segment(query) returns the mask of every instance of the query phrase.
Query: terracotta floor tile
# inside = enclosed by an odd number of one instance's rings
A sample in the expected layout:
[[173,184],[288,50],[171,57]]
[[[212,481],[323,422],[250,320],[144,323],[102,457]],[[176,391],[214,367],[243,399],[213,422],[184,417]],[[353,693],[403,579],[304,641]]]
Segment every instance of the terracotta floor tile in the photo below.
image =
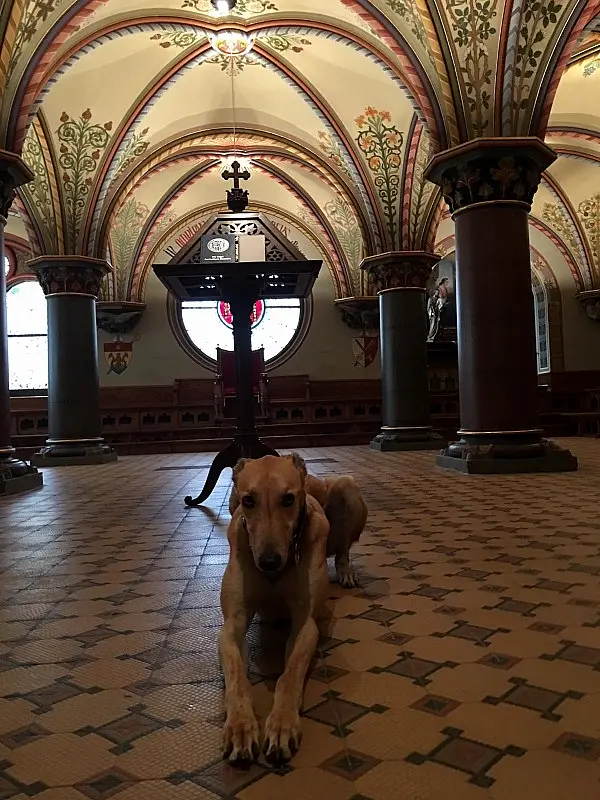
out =
[[[574,475],[467,477],[436,469],[432,453],[375,453],[364,447],[302,450],[315,474],[352,473],[364,490],[371,517],[353,557],[363,585],[349,592],[332,583],[323,633],[305,691],[302,746],[289,769],[273,771],[262,763],[243,773],[220,760],[223,690],[217,644],[221,623],[220,584],[227,553],[229,477],[225,474],[209,501],[208,513],[184,507],[183,496],[199,489],[210,454],[187,454],[124,458],[108,466],[46,470],[44,491],[0,500],[0,796],[49,800],[221,800],[293,800],[309,794],[331,800],[525,800],[535,800],[544,785],[544,800],[600,797],[600,530],[597,523],[597,500],[600,487],[600,442],[591,439],[568,442],[586,467]],[[248,636],[253,701],[261,727],[272,706],[274,681],[281,667],[285,632],[255,623]],[[144,505],[131,504],[132,493],[146,498]]]

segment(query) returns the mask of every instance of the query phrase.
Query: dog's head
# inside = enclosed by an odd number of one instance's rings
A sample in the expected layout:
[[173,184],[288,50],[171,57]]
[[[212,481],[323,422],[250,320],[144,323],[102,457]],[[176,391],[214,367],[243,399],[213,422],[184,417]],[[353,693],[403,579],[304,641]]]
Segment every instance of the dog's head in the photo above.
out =
[[305,481],[307,472],[303,459],[296,454],[284,457],[268,456],[255,460],[241,459],[233,470],[233,479],[255,564],[263,572],[275,576],[285,568],[292,549],[295,530],[302,522],[306,502]]

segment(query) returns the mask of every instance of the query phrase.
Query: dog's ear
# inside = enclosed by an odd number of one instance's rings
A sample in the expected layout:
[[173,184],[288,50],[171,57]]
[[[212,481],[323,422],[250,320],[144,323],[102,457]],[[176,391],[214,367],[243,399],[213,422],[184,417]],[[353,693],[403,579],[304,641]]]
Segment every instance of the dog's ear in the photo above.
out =
[[304,460],[298,453],[293,453],[287,456],[288,459],[291,460],[293,464],[296,468],[300,474],[303,484],[307,476],[307,470],[306,465]]
[[233,469],[232,475],[234,487],[238,488],[237,487],[237,483],[239,476],[246,465],[250,460],[250,459],[241,458],[236,464]]

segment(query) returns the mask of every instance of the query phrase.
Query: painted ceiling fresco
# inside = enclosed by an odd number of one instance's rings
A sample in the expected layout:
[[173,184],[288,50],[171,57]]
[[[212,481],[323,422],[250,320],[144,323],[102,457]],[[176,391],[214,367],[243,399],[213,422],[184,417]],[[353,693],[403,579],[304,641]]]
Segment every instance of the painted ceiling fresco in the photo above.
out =
[[262,210],[325,258],[337,298],[370,293],[359,267],[363,255],[390,250],[447,248],[450,234],[437,189],[422,177],[432,153],[479,136],[540,135],[559,153],[536,197],[530,224],[563,259],[558,267],[579,290],[600,286],[600,0],[327,0],[238,0],[230,15],[218,16],[210,0],[9,0],[0,11],[0,146],[21,154],[36,178],[21,190],[18,203],[34,253],[73,253],[108,258],[116,271],[107,292],[112,299],[142,299],[151,261],[223,207],[226,185],[220,175],[235,156],[250,169],[251,208]]

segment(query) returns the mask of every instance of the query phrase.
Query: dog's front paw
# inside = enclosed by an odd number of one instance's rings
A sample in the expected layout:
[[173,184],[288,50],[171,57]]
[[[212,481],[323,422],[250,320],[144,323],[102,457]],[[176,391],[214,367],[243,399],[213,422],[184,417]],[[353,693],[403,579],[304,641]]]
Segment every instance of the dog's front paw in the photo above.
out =
[[266,721],[264,735],[264,746],[263,751],[267,761],[273,764],[283,764],[290,761],[299,748],[301,740],[300,719],[298,713],[292,709],[282,708],[278,709],[274,708]]
[[223,733],[223,757],[234,764],[245,765],[250,765],[257,759],[260,751],[259,730],[256,718],[249,702],[240,704],[235,710],[228,711]]
[[339,585],[345,588],[355,588],[359,586],[359,580],[351,564],[349,563],[336,565],[336,575]]

